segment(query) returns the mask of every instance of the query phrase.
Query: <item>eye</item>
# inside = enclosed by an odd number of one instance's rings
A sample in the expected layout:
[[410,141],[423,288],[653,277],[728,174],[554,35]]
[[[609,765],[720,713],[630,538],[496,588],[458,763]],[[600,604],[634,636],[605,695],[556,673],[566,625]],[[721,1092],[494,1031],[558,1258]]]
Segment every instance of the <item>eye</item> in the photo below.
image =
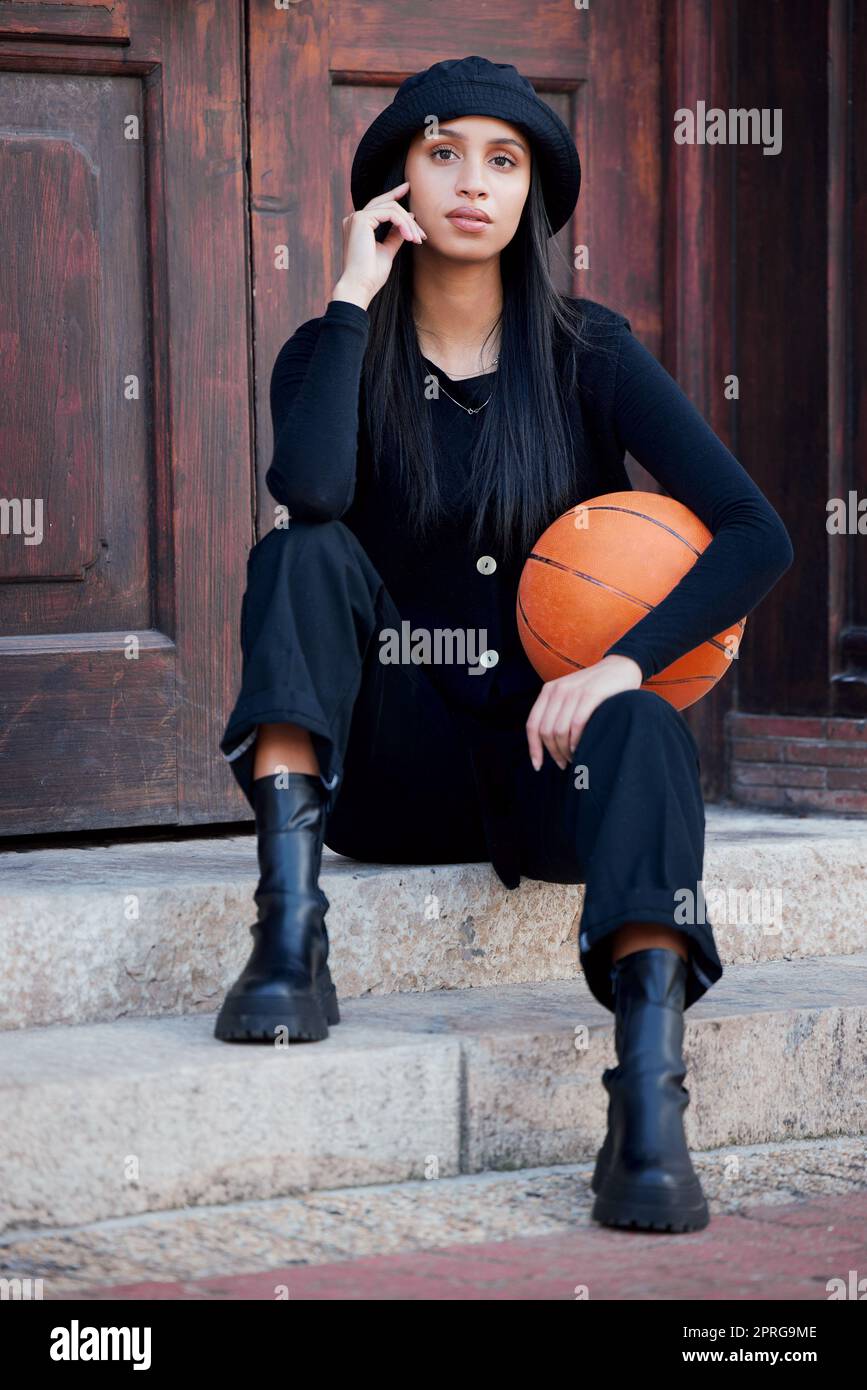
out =
[[[441,159],[435,159],[439,155],[449,153],[457,155],[458,152],[452,146],[441,145],[431,151],[431,157],[438,162],[443,163],[452,162],[451,160]],[[517,162],[508,155],[502,153],[493,156],[493,160],[500,160],[505,161],[505,164],[497,164],[497,167],[501,169],[505,167],[515,167]]]

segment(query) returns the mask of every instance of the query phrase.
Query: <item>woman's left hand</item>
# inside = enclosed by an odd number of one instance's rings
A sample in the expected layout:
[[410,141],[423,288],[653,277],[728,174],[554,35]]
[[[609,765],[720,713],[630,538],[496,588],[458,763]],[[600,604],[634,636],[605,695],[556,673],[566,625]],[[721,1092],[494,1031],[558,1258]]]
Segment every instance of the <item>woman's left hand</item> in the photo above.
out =
[[611,654],[588,668],[555,679],[544,684],[526,722],[526,727],[531,761],[536,771],[542,767],[543,744],[561,769],[565,769],[591,714],[605,699],[623,690],[640,688],[644,679],[641,670],[633,659],[622,655]]

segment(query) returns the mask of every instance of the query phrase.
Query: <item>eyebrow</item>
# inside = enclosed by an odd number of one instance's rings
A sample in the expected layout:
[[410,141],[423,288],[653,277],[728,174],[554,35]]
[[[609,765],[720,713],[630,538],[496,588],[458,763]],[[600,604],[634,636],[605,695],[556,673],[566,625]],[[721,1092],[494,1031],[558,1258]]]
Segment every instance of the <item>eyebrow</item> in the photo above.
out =
[[[486,141],[486,144],[491,145],[497,144],[499,145],[506,144],[513,145],[525,153],[527,152],[526,147],[523,143],[516,139],[509,137],[495,137]],[[464,141],[468,138],[464,133],[456,131],[452,128],[443,127],[439,127],[438,135],[434,138],[445,136]]]

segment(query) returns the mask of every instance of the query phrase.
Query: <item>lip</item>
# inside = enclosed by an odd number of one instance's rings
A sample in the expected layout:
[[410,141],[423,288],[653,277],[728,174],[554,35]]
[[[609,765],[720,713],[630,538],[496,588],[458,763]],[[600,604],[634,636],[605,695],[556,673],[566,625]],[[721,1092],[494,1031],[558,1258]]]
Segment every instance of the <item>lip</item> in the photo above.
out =
[[480,209],[473,209],[466,206],[457,208],[446,215],[447,219],[453,222],[460,229],[474,232],[491,225],[488,215]]

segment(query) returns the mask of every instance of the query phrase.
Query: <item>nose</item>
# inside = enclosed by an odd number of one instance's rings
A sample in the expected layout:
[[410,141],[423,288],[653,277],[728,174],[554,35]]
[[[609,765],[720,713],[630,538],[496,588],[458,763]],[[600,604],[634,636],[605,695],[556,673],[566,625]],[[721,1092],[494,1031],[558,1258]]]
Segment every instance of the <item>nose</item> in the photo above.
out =
[[476,157],[466,154],[461,166],[457,189],[458,196],[472,200],[478,199],[482,202],[488,197],[487,193],[481,160],[481,156]]
[[463,201],[470,202],[473,206],[484,209],[487,198],[487,193],[481,188],[479,184],[467,180],[463,180],[457,190],[457,196]]

